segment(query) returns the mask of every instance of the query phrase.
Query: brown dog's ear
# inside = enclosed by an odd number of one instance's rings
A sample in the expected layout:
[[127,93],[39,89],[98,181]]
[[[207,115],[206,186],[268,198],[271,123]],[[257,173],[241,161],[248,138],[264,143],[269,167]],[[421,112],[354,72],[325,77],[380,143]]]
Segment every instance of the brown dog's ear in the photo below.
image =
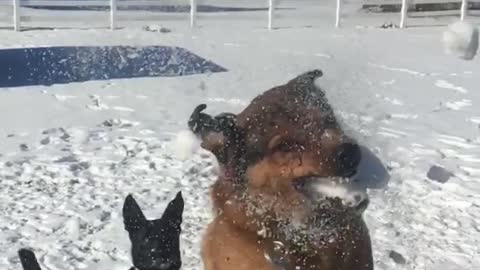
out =
[[202,140],[201,147],[213,153],[221,164],[225,162],[225,150],[233,144],[234,144],[238,134],[238,128],[236,124],[236,115],[231,113],[223,113],[213,117],[202,112],[207,107],[204,103],[196,107],[189,120],[188,123],[190,130]]
[[305,87],[309,85],[313,85],[315,80],[323,76],[323,72],[319,69],[315,69],[304,73],[289,81],[288,84],[292,85],[296,85],[301,88],[301,87]]
[[281,135],[276,135],[271,139],[270,140],[267,145],[268,150],[271,150],[277,147],[281,144],[283,139]]
[[192,132],[196,135],[202,138],[204,134],[209,132],[213,130],[215,127],[214,118],[209,115],[202,112],[203,111],[207,108],[207,104],[200,104],[195,108],[190,117],[188,121],[188,126]]

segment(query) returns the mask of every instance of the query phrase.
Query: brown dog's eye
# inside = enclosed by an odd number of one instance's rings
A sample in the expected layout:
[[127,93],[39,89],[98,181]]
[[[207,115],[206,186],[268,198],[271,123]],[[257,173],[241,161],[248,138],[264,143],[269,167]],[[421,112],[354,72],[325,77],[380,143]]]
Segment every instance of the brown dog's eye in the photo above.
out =
[[296,142],[288,141],[284,141],[280,143],[273,149],[275,153],[276,152],[288,152],[301,151],[305,148],[302,145]]
[[286,153],[296,151],[301,151],[305,149],[303,146],[295,141],[287,139],[279,135],[277,135],[270,140],[267,147],[270,153],[279,152],[281,152]]
[[279,151],[282,152],[287,152],[291,151],[292,146],[291,145],[290,143],[286,142],[280,142],[274,149],[275,152]]

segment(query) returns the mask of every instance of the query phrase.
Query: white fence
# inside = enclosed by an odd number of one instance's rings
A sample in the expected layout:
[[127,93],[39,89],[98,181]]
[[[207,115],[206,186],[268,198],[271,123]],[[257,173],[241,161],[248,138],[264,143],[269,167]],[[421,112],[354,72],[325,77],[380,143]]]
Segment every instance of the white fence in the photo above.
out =
[[[182,2],[178,0],[0,0],[0,6],[10,6],[13,8],[11,21],[14,29],[18,32],[22,27],[22,23],[26,22],[52,20],[51,15],[45,14],[22,14],[22,7],[48,8],[57,7],[68,7],[75,8],[86,7],[99,10],[110,11],[97,14],[77,14],[73,16],[69,14],[63,15],[55,15],[56,19],[60,17],[69,21],[92,21],[92,20],[109,22],[109,26],[112,30],[117,28],[118,22],[124,20],[142,21],[153,20],[161,20],[166,18],[161,14],[119,14],[119,8],[140,7],[159,7],[167,5],[175,6]],[[363,0],[365,4],[374,5],[398,4],[402,6],[399,16],[399,24],[401,28],[407,26],[408,8],[410,4],[450,3],[455,2],[461,3],[461,7],[458,14],[463,21],[468,14],[468,0]],[[282,0],[257,0],[255,6],[265,8],[265,18],[267,29],[273,29],[277,3]],[[197,7],[198,5],[197,0],[183,0],[185,5],[189,10],[190,27],[195,27],[197,24],[198,16]],[[344,0],[327,0],[330,1],[335,1],[335,21],[331,23],[337,27],[341,26],[342,11]],[[328,1],[326,0],[317,0],[320,6],[320,1]]]
[[468,3],[473,1],[465,0],[408,0],[364,0],[366,4],[371,5],[384,5],[391,4],[389,5],[396,4],[401,4],[400,17],[400,22],[399,24],[400,28],[404,28],[407,24],[408,10],[409,5],[418,4],[442,4],[461,3],[460,11],[459,9],[458,13],[461,20],[464,20],[468,14]]

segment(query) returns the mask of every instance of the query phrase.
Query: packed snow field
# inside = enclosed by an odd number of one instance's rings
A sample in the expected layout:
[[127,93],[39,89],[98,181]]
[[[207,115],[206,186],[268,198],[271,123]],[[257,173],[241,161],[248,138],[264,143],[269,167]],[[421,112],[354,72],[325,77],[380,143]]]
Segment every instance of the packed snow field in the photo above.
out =
[[[477,89],[480,82],[480,64],[477,58],[467,62],[445,54],[441,44],[443,27],[416,27],[403,30],[349,27],[333,29],[329,16],[319,26],[276,29],[270,32],[262,28],[244,24],[232,30],[229,25],[210,25],[191,30],[184,23],[170,22],[171,33],[146,32],[139,26],[114,31],[102,30],[35,30],[16,33],[11,31],[0,31],[0,48],[41,46],[166,45],[183,47],[226,68],[227,72],[168,78],[141,78],[83,82],[59,85],[4,88],[0,90],[0,147],[0,232],[0,269],[20,269],[16,251],[22,247],[32,247],[45,269],[128,269],[131,265],[128,236],[122,224],[121,207],[127,194],[132,193],[149,218],[159,217],[167,203],[181,189],[186,200],[182,238],[183,269],[202,269],[199,247],[202,232],[211,217],[208,187],[215,181],[216,167],[211,155],[200,150],[186,160],[177,159],[172,146],[177,132],[185,129],[188,117],[197,104],[206,103],[210,114],[226,111],[239,112],[256,95],[313,68],[321,68],[325,75],[319,81],[348,131],[381,160],[390,175],[381,179],[368,178],[379,169],[365,160],[362,165],[363,180],[369,188],[371,203],[365,214],[372,238],[376,269],[434,269],[453,270],[480,269],[480,129],[480,94]],[[449,170],[437,181],[428,178],[427,173],[434,164]]]

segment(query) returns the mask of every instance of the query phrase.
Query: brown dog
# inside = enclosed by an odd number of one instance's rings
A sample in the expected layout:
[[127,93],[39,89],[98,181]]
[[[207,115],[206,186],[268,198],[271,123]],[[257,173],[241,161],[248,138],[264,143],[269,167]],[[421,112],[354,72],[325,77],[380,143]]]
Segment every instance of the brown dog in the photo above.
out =
[[365,199],[353,205],[345,205],[341,199],[312,195],[313,186],[318,183],[338,181],[339,177],[353,176],[360,160],[360,148],[343,133],[324,94],[313,82],[322,75],[321,71],[315,70],[299,76],[286,84],[271,89],[254,99],[248,107],[238,115],[223,114],[213,118],[201,112],[207,107],[201,104],[194,112],[189,122],[190,128],[202,138],[202,147],[214,153],[221,167],[221,175],[210,191],[217,217],[209,226],[203,240],[202,255],[206,270],[295,269],[339,270],[373,269],[369,234],[361,215],[366,206]]

